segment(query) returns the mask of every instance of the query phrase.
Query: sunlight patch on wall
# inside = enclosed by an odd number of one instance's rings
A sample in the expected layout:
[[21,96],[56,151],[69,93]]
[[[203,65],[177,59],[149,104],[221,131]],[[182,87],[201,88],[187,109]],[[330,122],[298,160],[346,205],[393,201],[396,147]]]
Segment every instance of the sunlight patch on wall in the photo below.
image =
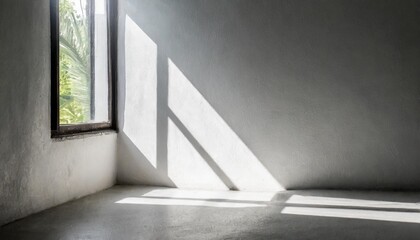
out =
[[168,62],[168,79],[169,83],[168,96],[168,105],[173,112],[208,153],[214,161],[224,172],[239,190],[262,191],[274,191],[283,189],[245,144],[241,140],[191,83],[176,65],[169,59]]
[[155,198],[151,198],[132,197],[128,198],[125,198],[115,203],[122,204],[128,204],[149,205],[153,205],[176,206],[184,206],[207,207],[228,208],[239,208],[260,207],[264,207],[268,206],[264,204],[250,203],[239,203],[235,202],[217,201],[193,200],[177,199]]
[[169,118],[168,121],[168,153],[167,157],[168,161],[168,177],[175,183],[177,187],[184,188],[196,188],[211,189],[226,190],[228,189],[210,167],[188,140],[178,128]]
[[125,69],[126,75],[125,98],[124,124],[122,129],[130,139],[154,167],[156,167],[156,133],[157,128],[156,124],[157,114],[157,46],[139,26],[128,16],[126,16],[125,29]]
[[291,204],[314,205],[342,206],[351,207],[361,207],[378,208],[401,209],[409,209],[420,210],[420,203],[413,203],[395,202],[385,201],[365,200],[355,199],[339,198],[325,197],[309,196],[293,195],[288,199],[286,203]]
[[282,211],[283,214],[299,215],[306,216],[331,217],[341,218],[360,219],[367,220],[390,221],[395,222],[416,223],[420,223],[420,212],[405,212],[385,211],[367,210],[345,209],[323,208],[297,207],[285,207]]

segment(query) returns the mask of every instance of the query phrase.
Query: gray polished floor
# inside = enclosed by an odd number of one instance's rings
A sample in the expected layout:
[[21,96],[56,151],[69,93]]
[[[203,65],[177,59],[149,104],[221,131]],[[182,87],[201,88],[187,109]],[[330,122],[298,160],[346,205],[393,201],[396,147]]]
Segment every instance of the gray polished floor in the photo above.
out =
[[217,192],[169,189],[165,188],[116,186],[110,189],[45,211],[4,226],[0,228],[0,239],[144,239],[314,239],[406,239],[420,239],[420,193],[337,191],[289,191],[281,193]]

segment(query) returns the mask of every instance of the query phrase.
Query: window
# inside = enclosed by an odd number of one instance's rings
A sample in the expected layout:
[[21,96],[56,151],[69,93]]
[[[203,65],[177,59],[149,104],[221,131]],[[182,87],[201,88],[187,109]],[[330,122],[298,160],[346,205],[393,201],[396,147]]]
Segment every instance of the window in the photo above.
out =
[[110,5],[116,2],[112,0],[51,0],[51,42],[52,68],[51,120],[52,136],[56,136],[109,129],[115,129],[115,99],[116,95],[115,80],[116,73],[115,68],[116,64],[114,60],[116,56],[115,38],[116,27],[115,20],[116,6]]

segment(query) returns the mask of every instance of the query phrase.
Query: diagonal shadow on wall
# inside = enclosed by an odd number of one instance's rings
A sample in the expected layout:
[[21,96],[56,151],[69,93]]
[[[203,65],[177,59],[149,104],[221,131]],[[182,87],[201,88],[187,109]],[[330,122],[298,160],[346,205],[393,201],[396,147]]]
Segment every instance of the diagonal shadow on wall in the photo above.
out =
[[124,59],[120,66],[120,82],[119,96],[124,99],[119,103],[120,123],[119,151],[118,182],[124,183],[145,184],[194,188],[246,190],[281,190],[281,187],[256,157],[217,113],[185,76],[173,61],[169,59],[161,48],[127,15],[123,15],[125,19],[120,19],[120,29],[125,33],[123,38],[120,42],[120,59]]

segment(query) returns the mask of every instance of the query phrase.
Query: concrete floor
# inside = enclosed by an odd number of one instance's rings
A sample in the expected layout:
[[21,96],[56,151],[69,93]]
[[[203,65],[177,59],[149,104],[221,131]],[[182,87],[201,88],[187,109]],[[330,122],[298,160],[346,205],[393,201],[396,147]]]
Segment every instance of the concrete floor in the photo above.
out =
[[360,239],[420,239],[420,193],[337,191],[289,191],[281,193],[215,192],[170,189],[165,188],[117,186],[110,189],[45,211],[4,226],[0,228],[0,239],[172,239],[324,239]]

